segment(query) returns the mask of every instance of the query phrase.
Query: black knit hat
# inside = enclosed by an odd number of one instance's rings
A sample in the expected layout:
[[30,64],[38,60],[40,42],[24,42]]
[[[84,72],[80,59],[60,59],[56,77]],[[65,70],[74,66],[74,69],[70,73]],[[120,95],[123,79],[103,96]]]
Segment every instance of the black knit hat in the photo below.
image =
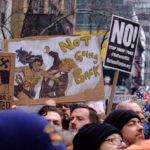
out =
[[109,124],[105,123],[102,124],[98,123],[91,123],[89,124],[88,124],[82,127],[78,132],[74,138],[73,143],[74,150],[97,150],[102,142],[110,135],[114,133],[118,133],[122,138],[123,139],[122,133],[116,128],[113,126]]
[[112,124],[113,125],[120,130],[123,128],[123,127],[130,119],[135,118],[139,119],[141,122],[141,120],[138,114],[135,112],[131,110],[125,109],[118,109],[113,111],[106,117],[107,118],[103,121],[106,123]]

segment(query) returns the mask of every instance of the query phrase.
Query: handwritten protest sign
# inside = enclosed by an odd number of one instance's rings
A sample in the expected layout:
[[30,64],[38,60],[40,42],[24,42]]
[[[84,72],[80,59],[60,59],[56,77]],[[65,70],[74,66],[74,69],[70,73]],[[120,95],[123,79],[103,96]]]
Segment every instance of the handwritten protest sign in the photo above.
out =
[[6,49],[10,52],[16,52],[15,77],[15,96],[16,102],[19,102],[19,104],[42,104],[50,98],[54,98],[58,102],[74,102],[104,99],[104,93],[103,80],[101,61],[99,42],[99,36],[83,35],[85,36],[75,36],[41,37],[33,37],[21,39],[7,40],[5,42]]
[[0,52],[0,110],[9,109],[11,106],[13,98],[14,92],[14,76],[15,60],[15,53],[12,53]]
[[104,66],[119,70],[121,71],[130,73],[131,71],[134,58],[135,52],[137,45],[138,40],[139,32],[140,25],[137,23],[127,19],[113,15],[112,20],[111,26],[109,39],[108,43],[107,50],[104,63]]

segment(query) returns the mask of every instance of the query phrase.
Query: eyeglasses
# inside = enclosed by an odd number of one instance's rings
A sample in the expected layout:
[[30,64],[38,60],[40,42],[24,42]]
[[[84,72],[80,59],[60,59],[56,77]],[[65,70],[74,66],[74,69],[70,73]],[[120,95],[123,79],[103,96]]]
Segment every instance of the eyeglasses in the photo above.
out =
[[123,143],[121,142],[124,142],[124,140],[117,138],[111,138],[109,139],[103,140],[109,142],[115,145],[119,146]]

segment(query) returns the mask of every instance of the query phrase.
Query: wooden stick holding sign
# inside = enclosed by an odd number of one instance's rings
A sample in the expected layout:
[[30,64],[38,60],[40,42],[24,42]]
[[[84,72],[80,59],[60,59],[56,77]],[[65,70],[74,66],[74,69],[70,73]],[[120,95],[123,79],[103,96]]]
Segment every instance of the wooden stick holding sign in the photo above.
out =
[[119,73],[119,72],[120,71],[116,70],[114,75],[112,87],[111,93],[108,105],[107,110],[107,116],[111,111],[113,102],[115,93],[115,91],[118,79]]
[[104,68],[105,66],[108,68],[114,69],[116,70],[115,73],[112,88],[110,99],[109,101],[107,115],[110,113],[112,107],[115,91],[116,86],[119,74],[119,71],[128,72],[126,73],[131,73],[133,61],[134,60],[135,52],[137,45],[139,34],[140,25],[137,23],[127,19],[113,15],[110,29],[110,33],[107,47],[107,51],[105,57],[104,64]]

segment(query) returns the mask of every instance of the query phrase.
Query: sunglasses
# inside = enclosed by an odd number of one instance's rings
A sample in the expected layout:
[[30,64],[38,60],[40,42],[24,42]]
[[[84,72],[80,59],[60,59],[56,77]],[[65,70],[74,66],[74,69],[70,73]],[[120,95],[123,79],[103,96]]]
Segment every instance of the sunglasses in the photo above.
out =
[[57,104],[57,105],[58,108],[62,108],[63,106],[67,108],[70,108],[71,105],[69,104]]

